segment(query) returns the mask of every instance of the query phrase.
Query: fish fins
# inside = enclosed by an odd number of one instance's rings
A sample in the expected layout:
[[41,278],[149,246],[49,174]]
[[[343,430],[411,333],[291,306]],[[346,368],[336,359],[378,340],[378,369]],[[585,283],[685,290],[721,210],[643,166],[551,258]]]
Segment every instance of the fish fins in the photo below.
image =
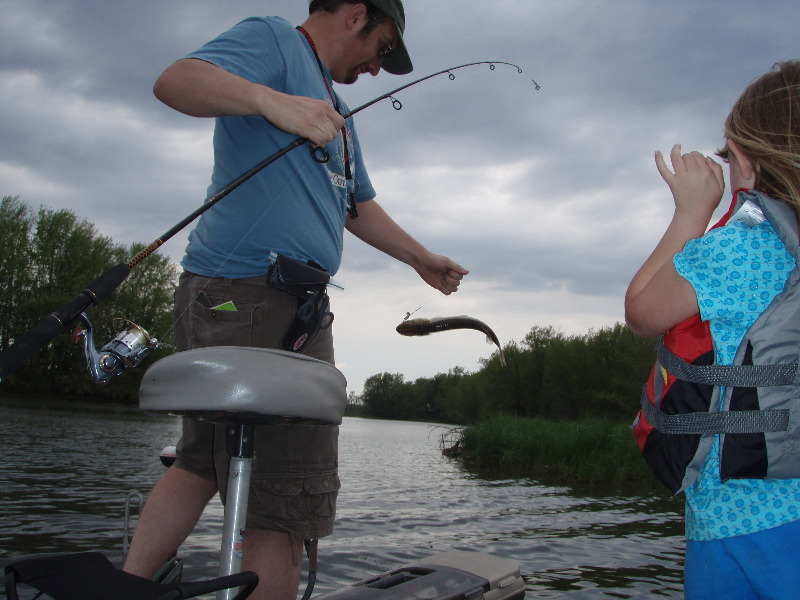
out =
[[496,345],[498,349],[498,353],[500,361],[502,366],[507,366],[507,364],[503,351],[502,347],[491,338],[491,336],[487,335],[486,340],[487,344]]

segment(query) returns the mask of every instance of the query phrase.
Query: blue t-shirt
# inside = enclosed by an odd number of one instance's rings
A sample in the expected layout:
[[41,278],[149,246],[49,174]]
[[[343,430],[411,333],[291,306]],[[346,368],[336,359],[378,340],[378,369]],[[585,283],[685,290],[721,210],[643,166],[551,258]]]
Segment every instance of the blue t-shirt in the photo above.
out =
[[[717,362],[721,364],[732,364],[737,349],[747,330],[782,289],[795,264],[795,258],[787,251],[768,220],[752,227],[740,221],[712,230],[699,239],[689,241],[681,252],[673,258],[677,272],[691,283],[697,295],[701,318],[709,322]],[[730,479],[723,483],[720,478],[719,439],[717,435],[697,481],[686,490],[686,538],[701,541],[731,537],[769,529],[800,518],[800,479],[778,480],[746,479]]]
[[[182,265],[184,269],[200,275],[233,278],[258,276],[267,272],[271,250],[301,261],[313,261],[334,275],[341,262],[348,188],[356,188],[356,202],[374,199],[375,193],[364,165],[352,118],[346,123],[350,165],[355,183],[345,181],[344,150],[341,133],[325,147],[331,159],[325,164],[313,160],[308,144],[294,149],[265,168],[204,213],[191,233]],[[187,57],[206,61],[248,80],[288,94],[326,100],[332,105],[323,75],[332,86],[330,74],[323,66],[322,71],[306,38],[283,18],[269,17],[246,19]],[[216,117],[214,137],[214,165],[208,197],[280,149],[292,143],[298,136],[281,131],[259,116],[239,117]],[[349,111],[342,100],[335,96],[341,113]]]

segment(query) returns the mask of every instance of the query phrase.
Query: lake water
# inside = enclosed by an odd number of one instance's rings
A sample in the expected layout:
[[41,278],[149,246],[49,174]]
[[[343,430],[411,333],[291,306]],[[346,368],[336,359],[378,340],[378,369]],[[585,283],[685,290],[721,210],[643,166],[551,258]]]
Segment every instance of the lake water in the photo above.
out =
[[[683,529],[681,501],[663,497],[581,494],[567,487],[544,486],[528,479],[487,479],[465,470],[457,460],[443,457],[438,443],[445,428],[428,424],[346,418],[340,432],[340,473],[343,484],[339,499],[335,534],[320,541],[320,563],[315,594],[324,593],[437,553],[452,550],[474,550],[506,558],[519,564],[527,585],[527,598],[682,598]],[[177,418],[145,415],[130,407],[4,397],[0,398],[0,561],[38,552],[65,552],[100,549],[116,561],[121,558],[124,503],[129,490],[146,494],[163,471],[157,453],[179,439],[179,424]],[[221,503],[215,499],[179,553],[186,557],[185,578],[215,576],[222,517]]]

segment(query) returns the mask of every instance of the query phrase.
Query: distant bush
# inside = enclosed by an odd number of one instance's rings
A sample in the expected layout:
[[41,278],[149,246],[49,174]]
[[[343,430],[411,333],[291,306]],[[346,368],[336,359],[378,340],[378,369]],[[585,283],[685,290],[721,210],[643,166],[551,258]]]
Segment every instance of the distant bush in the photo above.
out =
[[577,421],[555,421],[538,418],[530,419],[499,415],[463,429],[460,446],[464,459],[477,470],[490,470],[493,474],[504,473],[513,476],[523,476],[554,483],[594,486],[636,488],[668,491],[656,481],[639,452],[628,424],[600,418],[590,418]]

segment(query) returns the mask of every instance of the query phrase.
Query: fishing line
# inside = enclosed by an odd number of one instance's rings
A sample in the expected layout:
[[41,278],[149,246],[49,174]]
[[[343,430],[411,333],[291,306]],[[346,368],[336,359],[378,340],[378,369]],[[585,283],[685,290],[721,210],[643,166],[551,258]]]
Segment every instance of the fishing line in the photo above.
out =
[[427,293],[428,298],[420,305],[412,311],[406,313],[402,320],[405,321],[409,320],[413,315],[436,300],[442,299],[442,294],[439,290],[428,288]]
[[404,321],[408,320],[411,316],[417,312],[422,308],[423,308],[424,304],[418,307],[412,311],[411,312],[407,312],[403,320]]
[[[416,313],[430,302],[430,300],[428,300],[422,304],[415,309],[409,312],[406,312],[405,317],[404,315],[403,321],[407,321],[410,317]],[[437,290],[434,291],[438,294]]]
[[[0,351],[0,381],[23,366],[31,356],[64,331],[72,327],[81,319],[83,312],[110,296],[127,278],[131,270],[137,266],[166,242],[189,224],[263,169],[294,149],[310,142],[309,138],[299,137],[231,181],[211,196],[199,207],[126,262],[118,264],[105,272],[92,282],[78,295],[43,319],[10,346]],[[394,95],[401,91],[437,76],[447,74],[450,81],[455,79],[454,70],[486,64],[493,72],[498,64],[517,68],[518,73],[523,74],[522,68],[512,63],[501,61],[478,61],[447,68],[398,87],[342,115],[346,119],[387,98],[391,100],[393,108],[400,111],[402,104]],[[326,161],[330,158],[324,148],[316,147],[311,150],[315,160]],[[532,79],[536,90],[540,89],[539,84]]]

